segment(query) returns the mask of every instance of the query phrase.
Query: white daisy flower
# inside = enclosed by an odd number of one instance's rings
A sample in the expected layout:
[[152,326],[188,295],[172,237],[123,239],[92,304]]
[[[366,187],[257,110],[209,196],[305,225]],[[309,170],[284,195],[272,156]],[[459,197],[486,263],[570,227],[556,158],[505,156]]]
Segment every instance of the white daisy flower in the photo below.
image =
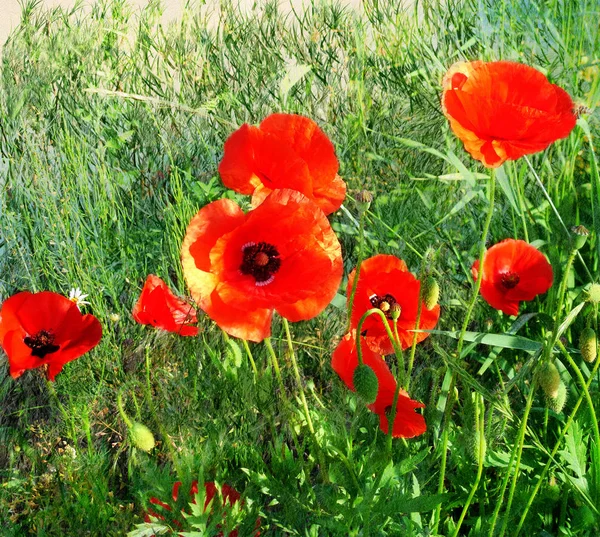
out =
[[90,295],[86,294],[83,294],[80,288],[71,288],[68,298],[77,305],[78,308],[81,309],[81,306],[91,304],[84,299]]

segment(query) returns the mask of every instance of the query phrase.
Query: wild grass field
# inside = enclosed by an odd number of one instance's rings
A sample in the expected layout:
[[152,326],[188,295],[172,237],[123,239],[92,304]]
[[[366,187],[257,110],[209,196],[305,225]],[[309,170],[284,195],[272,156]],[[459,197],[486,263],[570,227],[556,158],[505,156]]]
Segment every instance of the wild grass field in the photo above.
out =
[[[51,385],[37,369],[11,379],[6,358],[0,352],[0,534],[4,536],[148,536],[158,534],[216,535],[238,529],[240,537],[253,535],[257,517],[263,536],[596,536],[600,534],[599,374],[579,356],[579,335],[586,326],[597,329],[597,304],[586,300],[590,284],[597,282],[600,257],[600,184],[596,148],[600,91],[600,5],[597,0],[429,0],[404,6],[394,0],[366,0],[360,12],[327,1],[283,17],[271,1],[244,13],[227,1],[210,21],[191,3],[180,22],[159,26],[160,4],[152,1],[137,19],[125,0],[100,0],[90,13],[43,10],[36,1],[25,1],[22,22],[2,49],[0,89],[0,302],[21,290],[66,293],[76,286],[89,295],[82,311],[94,314],[103,325],[103,340],[90,352],[68,364]],[[217,171],[226,138],[244,123],[256,124],[273,112],[298,113],[314,119],[332,140],[349,193],[341,209],[329,217],[343,250],[344,279],[334,302],[314,320],[292,324],[292,336],[315,435],[309,433],[283,324],[276,316],[271,340],[282,367],[283,393],[265,345],[249,343],[257,374],[242,343],[229,340],[206,315],[199,315],[199,336],[185,338],[135,323],[131,314],[148,274],[157,274],[182,297],[187,294],[180,261],[181,244],[189,221],[200,208],[224,196],[249,209],[249,198],[225,189]],[[479,297],[467,328],[480,338],[457,355],[457,338],[473,293],[472,263],[478,256],[488,205],[488,170],[470,157],[450,130],[440,104],[442,75],[458,60],[514,60],[536,67],[568,92],[576,104],[589,107],[569,136],[537,154],[506,163],[496,171],[496,193],[487,246],[512,237],[537,245],[553,265],[554,284],[547,293],[521,305],[519,318],[501,314]],[[409,396],[423,403],[427,432],[413,439],[394,439],[391,458],[377,419],[331,370],[331,355],[346,330],[346,280],[357,261],[359,228],[355,195],[364,188],[375,196],[365,220],[365,258],[380,253],[396,255],[418,274],[424,257],[441,288],[439,330],[417,346]],[[193,480],[233,486],[244,498],[224,520],[214,514],[207,530],[201,508],[176,531],[140,526],[151,505],[151,497],[170,503],[173,482],[183,482],[174,514],[189,509]],[[563,410],[552,411],[533,377],[543,348],[555,361],[568,395]],[[120,396],[127,414],[153,431],[158,446],[147,453],[135,447],[117,403]],[[592,232],[571,264],[571,227],[582,223]]]

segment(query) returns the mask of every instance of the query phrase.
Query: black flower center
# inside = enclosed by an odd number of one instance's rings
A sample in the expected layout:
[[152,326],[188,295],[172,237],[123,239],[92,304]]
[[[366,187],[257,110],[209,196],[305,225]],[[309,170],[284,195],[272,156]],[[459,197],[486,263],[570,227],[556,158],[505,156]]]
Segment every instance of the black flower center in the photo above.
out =
[[504,288],[509,290],[515,287],[519,283],[520,279],[518,273],[508,272],[501,275],[501,283]]
[[41,330],[33,336],[28,336],[24,338],[25,345],[32,349],[32,356],[43,358],[48,354],[58,351],[60,347],[54,344],[55,336],[50,332],[45,330]]
[[271,283],[274,279],[274,275],[279,269],[281,265],[281,261],[279,258],[279,253],[274,246],[265,242],[254,243],[250,242],[242,247],[243,259],[240,268],[240,272],[245,275],[252,275],[255,279],[257,286],[263,286]]
[[374,294],[369,297],[372,306],[381,310],[386,316],[386,317],[391,319],[392,308],[397,302],[394,296],[390,294],[386,294],[382,296],[376,295],[378,294]]

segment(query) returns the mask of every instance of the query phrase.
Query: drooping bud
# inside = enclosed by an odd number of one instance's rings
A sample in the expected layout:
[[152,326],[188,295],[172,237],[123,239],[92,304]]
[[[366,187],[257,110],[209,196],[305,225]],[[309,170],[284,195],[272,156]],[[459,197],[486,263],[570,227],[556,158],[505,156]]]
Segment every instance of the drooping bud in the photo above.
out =
[[583,358],[586,362],[590,363],[594,362],[597,356],[597,340],[595,331],[592,328],[588,327],[581,332],[579,340],[579,349]]
[[402,310],[400,305],[396,301],[391,307],[389,312],[389,316],[393,321],[397,321],[400,317],[401,313]]
[[440,291],[439,285],[436,280],[433,276],[428,276],[425,280],[423,284],[422,297],[427,309],[430,310],[437,304],[439,299]]
[[588,237],[590,233],[589,230],[582,225],[578,225],[571,228],[573,235],[572,240],[574,248],[578,250],[582,248],[586,242]]
[[356,199],[357,208],[360,213],[364,213],[369,209],[371,204],[373,200],[373,196],[368,190],[362,190],[358,192]]
[[140,450],[147,452],[151,451],[155,446],[155,440],[153,434],[148,427],[138,422],[133,422],[132,426],[129,428],[129,432],[131,443]]
[[596,283],[592,283],[587,292],[587,300],[595,304],[596,304],[600,303],[600,284]]
[[565,385],[561,380],[557,389],[557,393],[555,397],[550,397],[546,396],[546,400],[548,407],[557,413],[561,413],[565,405],[567,398],[567,390]]
[[558,370],[553,362],[546,362],[539,366],[535,374],[536,381],[540,386],[547,398],[553,399],[557,397],[559,388],[561,381],[560,375]]
[[354,387],[358,395],[368,404],[374,403],[377,397],[379,383],[376,375],[372,368],[364,364],[358,366],[355,370],[353,376],[353,381]]

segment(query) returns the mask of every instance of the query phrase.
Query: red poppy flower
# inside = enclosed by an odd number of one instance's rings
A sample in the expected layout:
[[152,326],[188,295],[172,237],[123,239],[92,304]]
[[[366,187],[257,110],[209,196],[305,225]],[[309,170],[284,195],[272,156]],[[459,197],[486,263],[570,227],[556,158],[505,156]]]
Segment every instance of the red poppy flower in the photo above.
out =
[[[389,425],[387,416],[393,405],[393,401],[397,383],[385,361],[380,355],[370,349],[366,344],[364,338],[361,339],[363,363],[371,367],[376,374],[379,384],[377,398],[368,408],[379,416],[381,430],[387,434]],[[396,415],[394,420],[393,437],[411,438],[423,434],[426,430],[425,418],[414,410],[425,406],[421,403],[412,400],[404,390],[400,390],[398,398]],[[358,358],[356,348],[356,331],[346,334],[332,355],[332,367],[349,388],[354,392],[353,379],[354,372],[358,364]]]
[[545,75],[530,66],[508,61],[487,62],[474,61],[455,63],[444,76],[443,85],[442,107],[453,131],[463,143],[468,152],[487,167],[494,168],[500,166],[504,161],[517,159],[525,155],[541,151],[560,138],[567,137],[576,124],[574,105],[569,95],[561,88],[549,82]]
[[192,295],[199,306],[224,330],[233,336],[258,342],[269,336],[273,309],[290,321],[308,320],[319,314],[333,298],[339,286],[343,270],[340,245],[324,213],[312,202],[299,192],[286,189],[273,191],[259,207],[246,214],[232,200],[222,199],[203,207],[189,224],[182,246],[183,271]]
[[[420,281],[410,273],[404,261],[394,256],[379,254],[362,262],[351,314],[351,327],[356,329],[360,319],[365,312],[374,307],[381,309],[388,318],[388,322],[393,334],[393,323],[389,316],[393,305],[398,304],[401,309],[397,324],[402,348],[406,349],[412,345],[418,309],[418,299],[420,291]],[[388,354],[395,352],[381,319],[378,315],[370,315],[362,326],[363,335],[365,335],[367,344],[375,353]],[[429,311],[423,301],[418,329],[427,330],[434,328],[440,316],[440,308],[437,304]],[[350,299],[355,270],[349,276],[347,291],[348,300]],[[428,337],[429,333],[421,332],[417,334],[417,342],[421,342]]]
[[101,338],[102,328],[99,321],[91,314],[82,315],[76,304],[66,297],[56,293],[47,291],[32,293],[25,291],[16,294],[4,301],[0,310],[0,343],[8,357],[10,366],[10,375],[16,379],[26,370],[47,365],[47,378],[53,381],[65,364],[81,356],[97,345]]
[[154,275],[148,275],[141,294],[133,310],[133,317],[139,324],[147,324],[171,332],[177,333],[183,336],[194,336],[198,334],[196,310],[186,301],[175,296],[164,282],[158,277]]
[[[527,301],[532,300],[538,295],[546,292],[553,283],[553,274],[552,267],[544,255],[533,246],[521,240],[507,239],[486,250],[483,265],[483,273],[481,287],[481,295],[489,305],[509,315],[518,315],[520,301]],[[479,260],[475,260],[471,269],[474,280],[478,278]]]
[[243,194],[253,194],[253,206],[259,205],[273,189],[289,188],[301,192],[316,203],[326,214],[330,214],[340,207],[345,197],[346,189],[345,183],[337,174],[339,167],[333,145],[324,133],[313,120],[299,115],[279,113],[270,115],[257,127],[245,124],[232,134],[225,143],[223,158],[219,166],[219,172],[225,186]]
[[[147,524],[152,522],[151,516],[162,521],[166,521],[166,515],[169,514],[169,522],[182,530],[182,522],[172,516],[173,508],[167,503],[155,497],[151,497],[149,502],[154,505],[160,507],[163,514],[157,512],[152,509],[148,509],[144,516],[144,520]],[[232,506],[240,500],[240,493],[233,488],[226,484],[221,485],[221,495],[224,502]],[[205,493],[204,512],[217,493],[217,489],[214,482],[208,482],[204,483]],[[189,503],[196,503],[195,497],[198,492],[198,481],[194,480],[190,488]],[[179,481],[174,483],[172,490],[172,498],[174,502],[178,501],[180,488],[182,483]],[[260,537],[260,518],[257,518],[255,529],[254,537]],[[231,537],[238,537],[238,529],[231,531],[228,535]],[[222,537],[223,533],[219,532],[216,537]]]

